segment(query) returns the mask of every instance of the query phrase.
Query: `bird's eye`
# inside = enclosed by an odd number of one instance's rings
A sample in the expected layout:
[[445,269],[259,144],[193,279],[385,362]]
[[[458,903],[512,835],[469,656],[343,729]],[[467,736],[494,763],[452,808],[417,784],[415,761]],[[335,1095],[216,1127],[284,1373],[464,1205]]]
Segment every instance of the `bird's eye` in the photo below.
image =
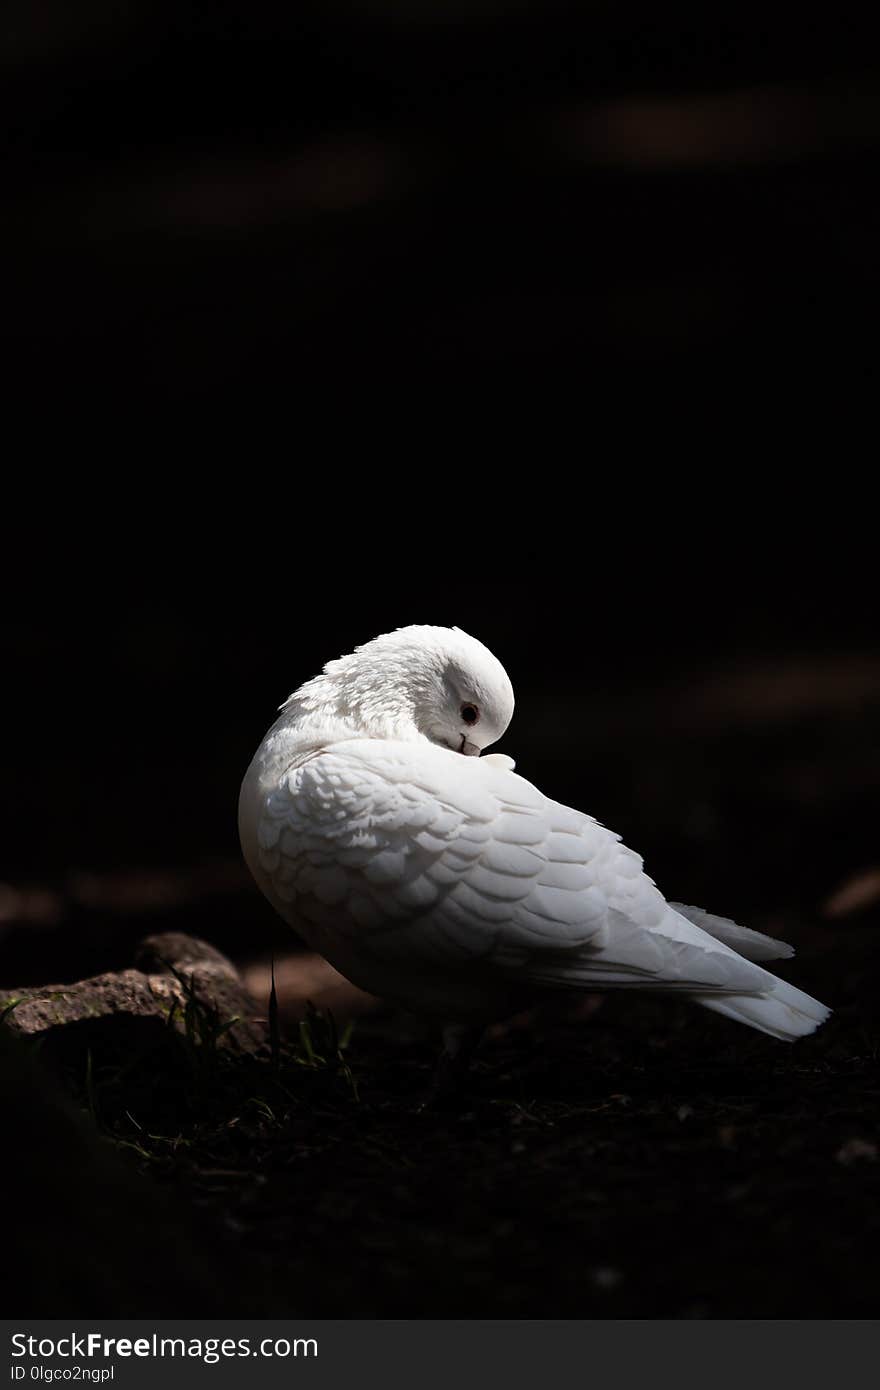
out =
[[472,725],[476,724],[479,719],[479,710],[475,705],[466,703],[461,706],[461,716],[465,723]]

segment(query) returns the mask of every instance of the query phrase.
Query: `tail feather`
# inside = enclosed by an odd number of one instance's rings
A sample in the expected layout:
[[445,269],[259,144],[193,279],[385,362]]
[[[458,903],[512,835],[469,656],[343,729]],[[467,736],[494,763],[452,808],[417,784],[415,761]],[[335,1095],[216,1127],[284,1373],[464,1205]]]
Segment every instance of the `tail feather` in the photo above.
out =
[[694,925],[746,958],[753,961],[788,958],[794,955],[794,950],[789,944],[741,926],[731,920],[708,912],[703,909],[678,903],[669,903],[671,907]]
[[773,989],[763,995],[691,995],[694,1002],[783,1041],[791,1041],[814,1032],[830,1015],[831,1009],[785,981],[776,978]]

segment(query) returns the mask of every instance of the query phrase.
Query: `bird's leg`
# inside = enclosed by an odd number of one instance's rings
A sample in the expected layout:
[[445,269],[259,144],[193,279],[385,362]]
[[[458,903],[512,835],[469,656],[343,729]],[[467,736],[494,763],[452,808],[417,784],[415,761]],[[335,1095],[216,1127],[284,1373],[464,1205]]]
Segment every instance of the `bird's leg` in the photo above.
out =
[[429,1093],[421,1108],[440,1107],[453,1103],[461,1095],[462,1083],[483,1033],[483,1029],[479,1026],[455,1023],[446,1025],[443,1030],[443,1046],[436,1065]]

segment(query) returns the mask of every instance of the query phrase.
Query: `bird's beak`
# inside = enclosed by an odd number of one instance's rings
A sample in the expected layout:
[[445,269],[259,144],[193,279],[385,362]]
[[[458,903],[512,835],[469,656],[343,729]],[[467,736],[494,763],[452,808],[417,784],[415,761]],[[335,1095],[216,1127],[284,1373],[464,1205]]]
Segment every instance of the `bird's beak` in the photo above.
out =
[[464,739],[460,750],[463,755],[470,756],[474,756],[479,757],[481,753],[481,748],[475,744]]

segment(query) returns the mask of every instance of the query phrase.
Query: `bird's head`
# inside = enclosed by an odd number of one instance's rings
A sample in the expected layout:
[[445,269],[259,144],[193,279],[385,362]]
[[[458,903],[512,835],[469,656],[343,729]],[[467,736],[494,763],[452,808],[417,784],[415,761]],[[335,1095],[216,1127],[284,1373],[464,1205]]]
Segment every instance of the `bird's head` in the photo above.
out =
[[483,644],[459,629],[414,625],[380,636],[357,648],[353,653],[328,663],[322,674],[297,690],[283,709],[352,727],[372,737],[397,738],[422,738],[461,753],[477,755],[503,735],[513,714],[514,698],[511,683],[501,664]]

